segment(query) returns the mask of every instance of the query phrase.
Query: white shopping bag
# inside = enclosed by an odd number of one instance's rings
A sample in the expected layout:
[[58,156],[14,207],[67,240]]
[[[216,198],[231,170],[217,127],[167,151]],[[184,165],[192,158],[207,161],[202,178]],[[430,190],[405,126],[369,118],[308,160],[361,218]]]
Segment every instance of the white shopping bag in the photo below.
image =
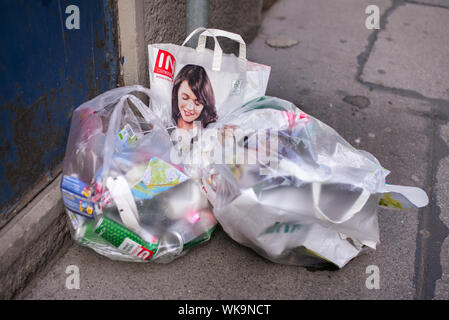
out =
[[[167,127],[175,126],[188,130],[194,127],[196,123],[203,127],[205,127],[251,100],[264,95],[266,90],[271,67],[251,62],[246,59],[246,45],[240,35],[217,29],[198,28],[189,35],[181,46],[173,44],[152,44],[148,46],[150,84],[153,95],[151,105],[152,109],[163,121]],[[224,37],[237,41],[240,45],[238,58],[233,54],[224,54],[216,37]],[[196,49],[184,46],[192,36],[201,31]],[[215,43],[214,50],[205,49],[207,36],[214,38]]]

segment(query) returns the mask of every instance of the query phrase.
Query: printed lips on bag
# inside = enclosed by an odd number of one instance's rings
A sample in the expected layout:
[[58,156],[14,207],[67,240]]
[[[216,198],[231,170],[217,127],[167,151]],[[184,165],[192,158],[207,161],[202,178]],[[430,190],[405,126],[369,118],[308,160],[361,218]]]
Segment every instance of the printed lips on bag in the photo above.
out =
[[[167,127],[175,126],[188,130],[194,127],[195,122],[204,127],[235,110],[245,103],[255,98],[265,95],[267,85],[271,67],[251,62],[246,59],[246,45],[240,35],[216,29],[199,28],[190,34],[181,46],[173,44],[153,44],[148,46],[149,60],[150,85],[154,96],[151,102],[152,109],[162,120]],[[240,46],[238,58],[232,54],[224,54],[218,42],[217,37],[225,37],[238,42]],[[193,35],[202,31],[196,49],[184,46]],[[205,49],[206,37],[212,37],[215,42],[214,50]]]

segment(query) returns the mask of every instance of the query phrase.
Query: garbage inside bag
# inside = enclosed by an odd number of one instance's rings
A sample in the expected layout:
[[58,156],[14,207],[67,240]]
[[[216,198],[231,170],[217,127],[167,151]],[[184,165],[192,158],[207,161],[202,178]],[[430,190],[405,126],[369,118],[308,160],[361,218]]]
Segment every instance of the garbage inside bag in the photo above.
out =
[[[221,119],[207,130],[217,130],[218,143],[210,143],[213,153],[208,150],[208,154],[232,154],[231,159],[221,163],[211,160],[202,180],[203,187],[214,206],[214,215],[227,234],[236,241],[251,248],[273,262],[305,266],[321,266],[331,263],[341,268],[356,256],[368,249],[375,249],[379,241],[378,206],[401,209],[427,206],[428,198],[424,191],[415,187],[396,186],[384,183],[389,171],[383,168],[375,157],[367,152],[355,149],[333,129],[299,109],[290,102],[272,97],[261,97],[248,103],[235,112]],[[219,134],[228,130],[231,134]]]
[[151,90],[138,86],[130,86],[111,90],[79,106],[74,112],[65,156],[61,190],[64,203],[70,222],[72,237],[79,243],[89,247],[101,254],[115,260],[132,261],[150,261],[166,263],[184,254],[190,247],[208,240],[216,225],[210,206],[197,181],[187,174],[181,164],[173,164],[170,160],[170,150],[173,145],[169,134],[157,116],[139,99],[131,92],[141,92],[151,96]]

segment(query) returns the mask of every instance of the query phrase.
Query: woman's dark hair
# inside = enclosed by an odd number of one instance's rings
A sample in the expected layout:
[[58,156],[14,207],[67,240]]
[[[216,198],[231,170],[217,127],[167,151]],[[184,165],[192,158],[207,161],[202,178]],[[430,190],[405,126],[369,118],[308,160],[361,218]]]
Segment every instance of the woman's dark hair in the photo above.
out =
[[206,127],[210,123],[217,121],[217,114],[215,106],[215,101],[213,89],[210,81],[204,68],[197,65],[186,65],[179,72],[174,81],[172,92],[172,116],[176,124],[178,123],[178,118],[180,117],[180,113],[178,105],[178,91],[181,84],[185,79],[189,86],[197,98],[198,102],[204,106],[202,111],[197,120],[201,121],[202,127]]

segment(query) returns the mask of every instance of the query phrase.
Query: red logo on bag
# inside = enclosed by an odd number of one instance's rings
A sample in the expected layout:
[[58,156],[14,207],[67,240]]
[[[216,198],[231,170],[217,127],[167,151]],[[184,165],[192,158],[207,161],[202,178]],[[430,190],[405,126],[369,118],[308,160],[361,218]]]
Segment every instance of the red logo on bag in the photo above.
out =
[[136,256],[144,260],[149,260],[153,254],[154,252],[145,248],[141,246],[138,246],[132,253],[132,255]]
[[154,69],[154,73],[156,73],[164,76],[170,78],[168,79],[173,80],[175,68],[175,60],[174,56],[170,53],[166,51],[159,49]]

